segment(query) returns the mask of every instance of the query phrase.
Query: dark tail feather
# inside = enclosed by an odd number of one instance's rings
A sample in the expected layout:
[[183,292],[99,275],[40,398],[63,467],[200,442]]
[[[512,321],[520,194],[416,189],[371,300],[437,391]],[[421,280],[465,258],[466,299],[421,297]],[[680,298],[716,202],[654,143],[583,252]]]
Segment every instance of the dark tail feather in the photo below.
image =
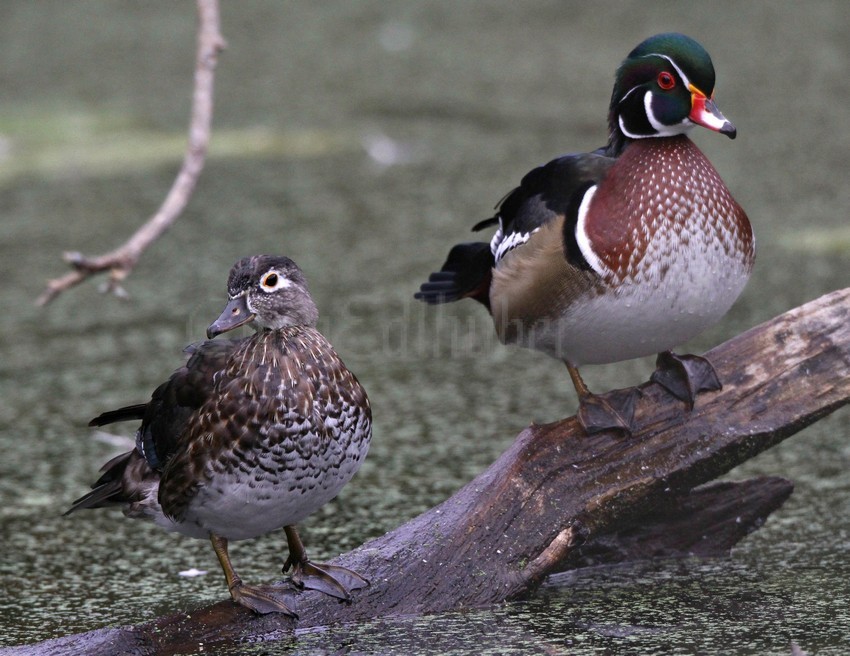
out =
[[124,495],[123,477],[134,451],[130,451],[119,455],[107,462],[100,470],[105,473],[92,485],[92,491],[73,502],[70,508],[63,514],[67,515],[84,508],[96,508],[118,504],[126,502]]
[[472,298],[482,303],[489,309],[489,289],[494,259],[488,243],[480,242],[458,244],[452,248],[441,270],[430,275],[429,280],[421,285],[419,292],[414,294],[415,298],[429,304],[437,304],[455,301],[464,298]]
[[91,420],[88,425],[91,427],[98,426],[102,426],[118,422],[132,420],[143,420],[145,413],[148,404],[138,404],[127,406],[116,410],[105,412]]
[[[500,221],[499,214],[488,218],[478,222],[472,227],[471,231],[480,231],[487,228],[499,225]],[[504,199],[512,193],[512,191],[502,199],[496,207],[499,207]]]

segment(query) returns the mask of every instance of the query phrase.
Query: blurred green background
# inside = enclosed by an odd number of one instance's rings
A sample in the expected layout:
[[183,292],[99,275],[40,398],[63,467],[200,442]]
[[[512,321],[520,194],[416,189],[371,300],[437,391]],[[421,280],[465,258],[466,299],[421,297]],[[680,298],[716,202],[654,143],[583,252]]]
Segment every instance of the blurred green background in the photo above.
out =
[[[100,411],[143,400],[181,361],[183,346],[198,339],[224,303],[227,270],[240,256],[266,251],[290,255],[303,267],[322,314],[320,327],[367,388],[376,413],[373,449],[360,474],[339,497],[306,523],[302,535],[313,558],[331,557],[391,528],[443,499],[487,466],[530,421],[550,421],[574,413],[575,397],[563,366],[537,353],[499,346],[486,314],[474,303],[427,309],[410,298],[417,285],[529,169],[563,153],[602,146],[614,69],[635,44],[658,31],[679,30],[702,42],[715,59],[718,104],[740,133],[734,142],[701,129],[693,135],[749,214],[758,238],[758,261],[749,288],[723,322],[687,346],[697,353],[765,319],[849,283],[850,231],[847,177],[850,146],[850,11],[846,2],[751,2],[361,1],[224,2],[221,28],[228,43],[217,72],[213,139],[209,161],[185,214],[145,255],[126,284],[129,302],[98,294],[96,282],[74,289],[43,309],[32,305],[47,279],[64,273],[63,250],[97,254],[117,246],[159,206],[182,160],[192,82],[196,24],[194,2],[5,0],[0,5],[0,328],[3,334],[0,389],[0,645],[15,645],[109,625],[129,624],[227,597],[210,545],[167,534],[112,510],[60,517],[121,444],[95,436],[84,424]],[[844,409],[733,472],[733,477],[778,473],[798,484],[792,499],[727,559],[650,563],[609,571],[580,573],[523,604],[429,618],[395,619],[298,637],[275,648],[299,653],[788,654],[792,640],[812,654],[845,654],[850,638],[850,414]],[[233,546],[236,569],[249,581],[274,580],[285,555],[283,534]],[[593,390],[644,381],[653,367],[649,359],[583,370]],[[210,573],[194,579],[178,575],[192,566]]]

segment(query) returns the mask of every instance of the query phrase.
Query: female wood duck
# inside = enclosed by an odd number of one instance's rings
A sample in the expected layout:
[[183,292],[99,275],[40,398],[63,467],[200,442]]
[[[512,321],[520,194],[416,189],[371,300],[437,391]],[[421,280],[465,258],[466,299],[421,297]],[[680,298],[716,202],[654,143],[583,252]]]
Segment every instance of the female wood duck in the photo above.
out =
[[487,243],[456,244],[440,272],[434,273],[415,296],[431,305],[471,297],[489,308],[500,341],[537,349],[565,362],[580,399],[578,418],[588,433],[612,429],[630,432],[636,390],[620,390],[603,395],[591,394],[578,373],[578,365],[607,363],[660,353],[653,379],[691,407],[698,391],[720,389],[720,382],[708,360],[693,355],[675,356],[670,350],[720,320],[743,290],[754,263],[754,238],[748,219],[706,157],[685,135],[696,124],[735,138],[736,130],[714,103],[715,72],[709,55],[700,44],[683,34],[667,33],[647,38],[630,53],[617,71],[609,112],[609,140],[606,146],[591,153],[565,155],[531,171],[497,206],[497,215],[475,225],[474,230],[497,225],[495,236]]
[[[102,414],[90,422],[91,427],[126,420],[141,420],[134,449],[107,462],[91,492],[74,503],[69,511],[121,504],[127,517],[150,519],[161,527],[192,537],[210,539],[223,569],[233,600],[259,613],[280,612],[295,615],[285,586],[250,586],[243,584],[231,565],[227,549],[228,541],[253,538],[284,527],[290,552],[283,571],[293,568],[291,580],[301,587],[316,589],[348,601],[351,591],[369,583],[350,569],[309,562],[294,525],[334,498],[358,470],[367,453],[371,436],[371,410],[365,391],[328,342],[315,328],[318,313],[301,270],[287,257],[261,256],[242,258],[229,273],[227,306],[206,332],[210,340],[190,346],[188,363],[155,390],[150,401]],[[258,332],[243,339],[212,341],[215,336],[250,323]]]

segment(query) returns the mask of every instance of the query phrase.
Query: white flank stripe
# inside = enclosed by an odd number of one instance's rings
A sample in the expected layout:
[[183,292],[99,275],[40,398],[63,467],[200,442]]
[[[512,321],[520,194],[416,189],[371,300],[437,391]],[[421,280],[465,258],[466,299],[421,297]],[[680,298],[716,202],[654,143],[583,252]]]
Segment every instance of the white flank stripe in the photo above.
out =
[[594,185],[585,192],[578,210],[578,218],[576,226],[576,238],[580,251],[587,262],[596,273],[604,277],[609,271],[594,252],[586,231],[586,219],[590,204],[597,190],[597,185]]

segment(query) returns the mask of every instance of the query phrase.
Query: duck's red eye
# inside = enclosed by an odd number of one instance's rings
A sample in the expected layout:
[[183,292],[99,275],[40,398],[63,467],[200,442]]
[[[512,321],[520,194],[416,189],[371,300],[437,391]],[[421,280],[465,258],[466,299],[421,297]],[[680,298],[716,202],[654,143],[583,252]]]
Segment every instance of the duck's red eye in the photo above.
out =
[[660,88],[664,90],[668,90],[672,89],[675,85],[675,80],[674,76],[670,73],[666,71],[662,71],[657,78],[657,82]]

